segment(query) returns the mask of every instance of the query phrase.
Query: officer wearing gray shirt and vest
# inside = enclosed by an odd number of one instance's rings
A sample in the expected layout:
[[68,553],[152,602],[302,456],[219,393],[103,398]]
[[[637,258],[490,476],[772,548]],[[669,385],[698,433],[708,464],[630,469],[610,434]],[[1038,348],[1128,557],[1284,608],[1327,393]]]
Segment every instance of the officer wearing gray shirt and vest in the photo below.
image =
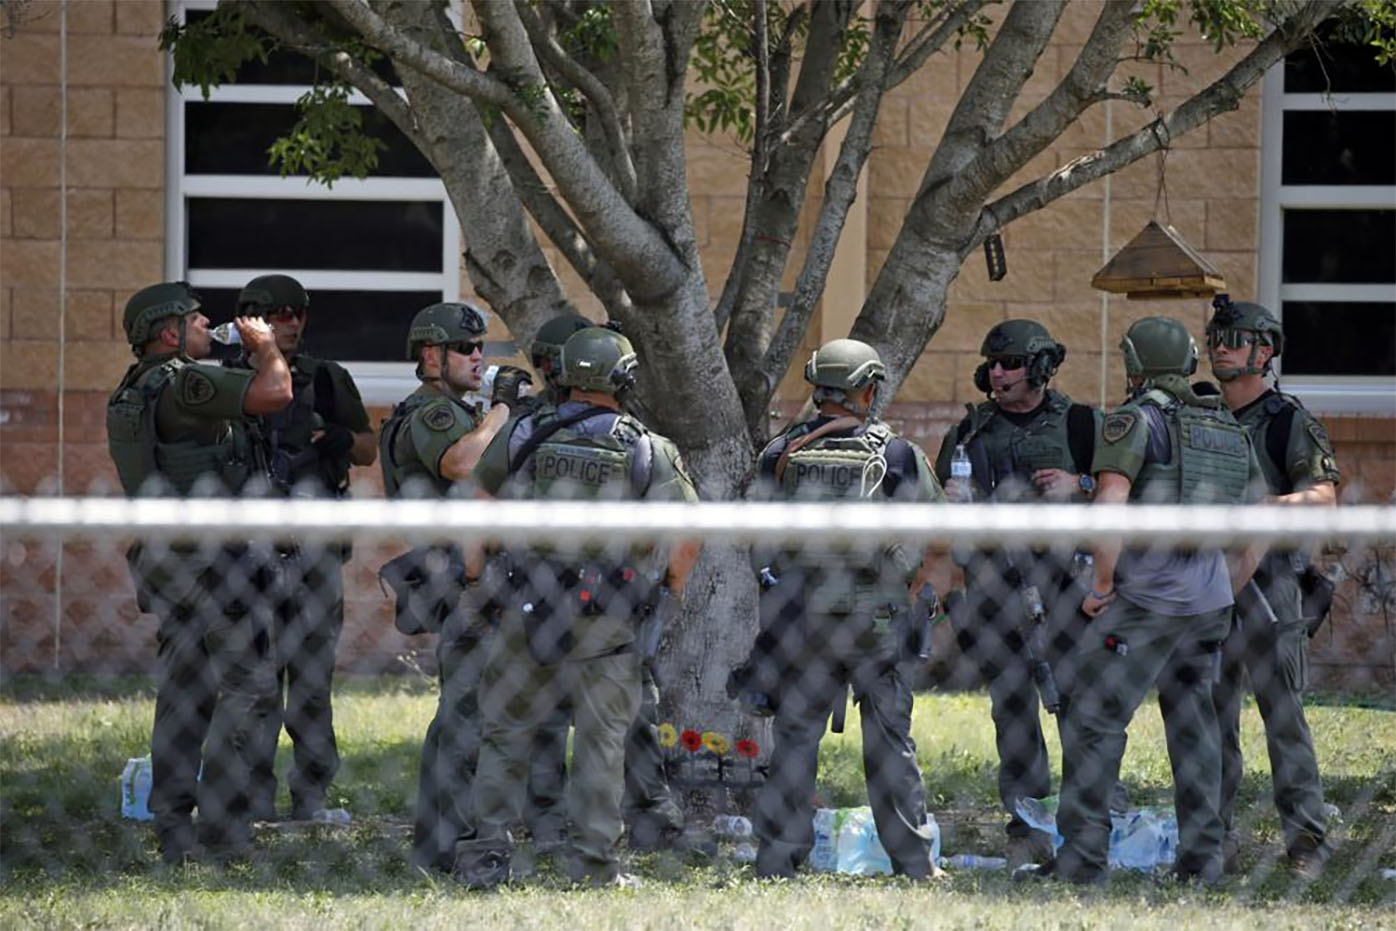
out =
[[[1030,663],[1047,662],[1060,678],[1060,659],[1080,637],[1086,623],[1078,608],[1084,591],[1074,578],[1073,553],[1024,549],[1017,551],[979,550],[963,556],[967,597],[963,611],[952,611],[958,644],[988,685],[999,760],[998,789],[1003,806],[1009,814],[1007,855],[1012,869],[1026,862],[1043,862],[1052,855],[1051,837],[1030,828],[1015,812],[1019,798],[1042,798],[1051,794],[1050,764],[1039,718],[1039,698]],[[999,502],[1087,501],[1095,484],[1090,472],[1098,422],[1098,413],[1048,386],[1067,353],[1039,322],[1013,318],[991,327],[980,346],[985,360],[974,373],[975,384],[990,399],[969,407],[969,414],[946,435],[936,461],[936,473],[951,501],[988,500]],[[972,465],[971,488],[950,475],[952,456],[962,446]],[[1028,590],[1035,590],[1044,609],[1043,630],[1034,630]]]
[[[1222,740],[1222,817],[1227,830],[1225,849],[1232,868],[1239,843],[1234,830],[1235,803],[1243,772],[1240,738],[1240,708],[1245,678],[1249,679],[1264,724],[1276,807],[1279,813],[1289,864],[1298,876],[1316,879],[1329,855],[1323,794],[1313,743],[1303,709],[1306,663],[1306,628],[1322,619],[1305,617],[1300,589],[1306,561],[1295,551],[1271,551],[1259,565],[1255,578],[1269,610],[1256,599],[1239,603],[1225,644],[1222,677],[1214,692]],[[1228,407],[1250,436],[1266,480],[1271,501],[1285,505],[1335,506],[1339,475],[1331,443],[1321,424],[1294,398],[1271,387],[1265,377],[1284,346],[1282,325],[1260,304],[1232,301],[1220,294],[1206,332],[1212,370]]]
[[[1109,799],[1125,748],[1125,728],[1150,688],[1157,683],[1174,778],[1179,834],[1176,874],[1210,883],[1221,879],[1223,830],[1219,811],[1220,749],[1211,692],[1236,590],[1249,579],[1253,565],[1243,565],[1232,575],[1222,552],[1212,548],[1127,548],[1104,542],[1095,546],[1093,587],[1081,607],[1093,620],[1073,653],[1072,691],[1062,725],[1063,780],[1057,826],[1065,840],[1055,859],[1038,873],[1082,884],[1104,881],[1110,825]],[[1183,324],[1169,318],[1148,316],[1132,325],[1121,342],[1132,400],[1105,416],[1093,466],[1098,483],[1096,503],[1196,503],[1237,504],[1252,500],[1263,491],[1260,469],[1245,433],[1216,396],[1198,397],[1187,379],[1196,369],[1197,347]]]
[[[765,595],[785,599],[794,607],[771,620],[758,638],[754,655],[766,640],[780,672],[774,701],[774,740],[769,776],[757,794],[755,828],[759,841],[756,870],[763,877],[791,876],[808,858],[814,843],[812,816],[819,743],[831,714],[842,714],[850,687],[861,712],[864,774],[877,830],[895,873],[923,881],[941,872],[929,857],[924,790],[911,731],[912,693],[896,667],[903,655],[897,619],[908,612],[921,575],[923,555],[899,544],[825,547],[814,544],[781,549],[766,571],[775,583]],[[840,339],[823,344],[809,359],[804,376],[813,387],[817,414],[769,442],[757,462],[763,493],[783,500],[936,502],[945,499],[923,452],[869,413],[887,371],[875,349],[858,340]]]
[[[330,700],[336,649],[343,622],[343,566],[349,544],[311,544],[287,542],[280,545],[281,595],[277,600],[273,630],[279,682],[285,698],[265,724],[261,761],[255,771],[252,805],[255,818],[275,819],[276,778],[273,767],[282,723],[293,744],[293,763],[288,775],[292,820],[308,820],[325,807],[325,793],[340,765]],[[341,497],[347,494],[350,465],[371,465],[376,457],[376,441],[357,388],[348,372],[337,363],[316,358],[303,351],[302,341],[308,324],[310,297],[296,279],[279,273],[256,277],[238,294],[238,314],[265,318],[292,371],[293,402],[281,411],[261,418],[262,433],[268,443],[271,469],[279,487],[298,497]]]
[[[266,606],[260,600],[262,560],[255,545],[141,541],[127,553],[141,608],[159,616],[156,709],[151,741],[153,777],[150,800],[163,857],[173,864],[202,849],[216,857],[242,855],[250,846],[249,788],[256,745],[254,734],[275,707],[275,677]],[[241,372],[199,362],[210,354],[211,336],[197,296],[185,282],[167,282],[143,288],[130,298],[123,313],[123,328],[137,359],[107,403],[108,447],[126,494],[188,496],[239,493],[251,480],[265,481],[265,455],[249,417],[274,414],[292,401],[291,372],[264,320],[240,317],[234,320],[252,368]],[[197,839],[191,816],[196,803],[200,814]]]
[[[488,443],[508,418],[508,403],[516,401],[525,373],[505,367],[496,379],[493,394],[498,402],[486,413],[463,397],[481,386],[486,319],[483,312],[470,303],[445,302],[426,307],[413,317],[407,340],[407,358],[416,362],[421,385],[394,409],[379,431],[380,463],[388,497],[445,497],[460,493]],[[432,546],[419,548],[423,568],[440,591],[441,612],[417,618],[423,626],[404,630],[409,633],[439,633],[437,652],[440,693],[437,709],[424,739],[418,784],[411,863],[415,869],[449,872],[454,864],[457,842],[469,825],[471,788],[479,745],[479,724],[476,687],[483,658],[479,643],[489,630],[483,619],[461,605],[463,558],[458,547]]]

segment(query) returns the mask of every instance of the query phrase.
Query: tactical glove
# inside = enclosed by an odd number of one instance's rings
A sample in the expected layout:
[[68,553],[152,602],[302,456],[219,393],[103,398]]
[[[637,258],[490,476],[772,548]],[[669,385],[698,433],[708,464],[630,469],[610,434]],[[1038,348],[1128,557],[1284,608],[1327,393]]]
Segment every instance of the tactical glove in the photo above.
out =
[[500,365],[495,377],[490,399],[491,404],[505,404],[513,414],[519,405],[531,396],[524,393],[524,387],[533,384],[532,374],[516,366]]

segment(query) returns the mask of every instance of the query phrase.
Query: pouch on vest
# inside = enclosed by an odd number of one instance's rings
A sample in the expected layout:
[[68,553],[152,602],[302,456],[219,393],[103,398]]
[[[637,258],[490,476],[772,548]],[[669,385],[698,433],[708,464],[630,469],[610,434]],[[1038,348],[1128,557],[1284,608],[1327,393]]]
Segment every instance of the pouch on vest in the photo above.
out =
[[1244,501],[1249,479],[1249,465],[1248,442],[1244,430],[1237,424],[1212,416],[1195,407],[1182,406],[1177,410],[1180,474],[1180,500],[1189,503],[1209,503],[1230,504]]
[[457,610],[465,588],[465,566],[462,551],[456,546],[417,547],[383,565],[379,571],[380,583],[391,589],[395,597],[394,625],[401,632],[408,635],[440,632],[448,617]]

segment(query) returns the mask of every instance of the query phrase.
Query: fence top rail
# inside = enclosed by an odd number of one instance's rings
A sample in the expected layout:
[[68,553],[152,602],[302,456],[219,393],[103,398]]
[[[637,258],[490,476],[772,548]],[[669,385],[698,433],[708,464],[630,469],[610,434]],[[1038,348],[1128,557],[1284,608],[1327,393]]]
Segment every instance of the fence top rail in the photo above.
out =
[[1239,544],[1304,545],[1334,538],[1354,542],[1396,541],[1396,505],[1364,505],[1322,508],[1273,506],[1021,504],[771,503],[741,501],[685,503],[345,499],[136,499],[92,497],[0,497],[0,529],[7,535],[62,537],[138,537],[144,539],[242,539],[291,535],[306,542],[344,539],[458,540],[464,535],[508,544],[573,539],[671,539],[687,537],[738,543],[800,544],[815,537],[850,542],[1081,545],[1111,536],[1129,544],[1229,546]]

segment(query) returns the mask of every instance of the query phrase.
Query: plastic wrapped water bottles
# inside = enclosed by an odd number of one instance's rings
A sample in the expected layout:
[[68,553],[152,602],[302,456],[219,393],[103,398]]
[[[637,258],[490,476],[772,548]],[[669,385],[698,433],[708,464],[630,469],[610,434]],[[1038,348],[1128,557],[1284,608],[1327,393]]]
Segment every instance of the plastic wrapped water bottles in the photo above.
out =
[[132,758],[127,761],[120,778],[121,806],[122,816],[129,819],[143,821],[153,820],[154,816],[148,805],[153,778],[151,757],[147,755],[140,758]]

